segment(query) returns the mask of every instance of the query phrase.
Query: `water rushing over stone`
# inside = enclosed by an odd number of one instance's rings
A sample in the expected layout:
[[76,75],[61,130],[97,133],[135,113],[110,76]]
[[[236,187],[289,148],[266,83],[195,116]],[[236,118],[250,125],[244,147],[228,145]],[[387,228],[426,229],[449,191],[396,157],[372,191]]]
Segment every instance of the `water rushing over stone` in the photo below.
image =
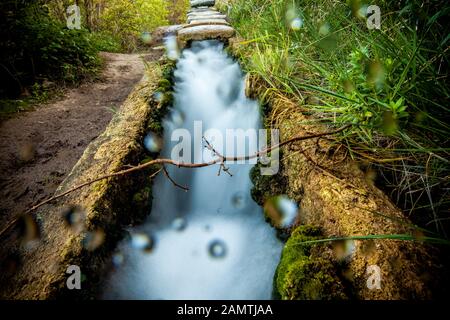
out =
[[[122,253],[120,267],[115,268],[104,291],[104,298],[145,299],[271,299],[273,275],[280,256],[282,246],[273,229],[265,222],[262,210],[250,197],[251,182],[249,178],[250,164],[235,164],[229,166],[232,177],[224,173],[217,175],[218,167],[214,166],[198,169],[168,168],[171,177],[180,184],[189,186],[189,193],[177,188],[162,174],[156,178],[153,188],[153,205],[151,213],[143,225],[130,230],[131,234],[147,234],[154,242],[150,253],[132,246],[132,239],[124,240],[117,249]],[[226,129],[257,129],[261,126],[257,102],[245,98],[243,75],[238,64],[226,55],[220,42],[214,41],[193,42],[191,49],[184,50],[175,70],[175,96],[173,109],[164,122],[164,145],[161,156],[170,158],[172,148],[179,141],[171,142],[171,134],[177,127],[193,131],[195,121],[202,121],[203,130],[214,128],[224,133]],[[201,142],[192,144],[192,155],[206,153],[205,157],[212,157],[211,152],[204,149]],[[181,118],[174,122],[173,114],[183,114]]]

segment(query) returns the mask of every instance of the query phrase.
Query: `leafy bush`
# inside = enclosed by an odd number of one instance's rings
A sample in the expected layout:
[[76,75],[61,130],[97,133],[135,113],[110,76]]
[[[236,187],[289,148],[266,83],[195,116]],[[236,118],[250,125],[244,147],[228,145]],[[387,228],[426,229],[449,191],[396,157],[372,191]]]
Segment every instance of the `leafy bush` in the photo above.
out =
[[28,87],[37,82],[48,80],[75,83],[95,73],[100,62],[97,54],[98,50],[90,39],[90,34],[85,30],[69,30],[61,23],[50,17],[45,7],[41,6],[39,1],[23,1],[7,1],[0,4],[1,20],[0,31],[2,40],[0,44],[0,73],[2,84],[0,91],[0,97],[14,97],[26,91]]
[[105,32],[92,32],[90,35],[90,40],[95,48],[99,51],[118,53],[123,52],[123,49],[121,45],[120,39],[117,37]]
[[100,29],[109,34],[119,39],[124,50],[129,51],[136,50],[139,44],[139,38],[143,32],[150,32],[158,26],[163,25],[168,23],[167,18],[168,14],[167,7],[167,2],[163,0],[137,0],[133,1],[125,0],[110,0],[107,5],[101,16]]

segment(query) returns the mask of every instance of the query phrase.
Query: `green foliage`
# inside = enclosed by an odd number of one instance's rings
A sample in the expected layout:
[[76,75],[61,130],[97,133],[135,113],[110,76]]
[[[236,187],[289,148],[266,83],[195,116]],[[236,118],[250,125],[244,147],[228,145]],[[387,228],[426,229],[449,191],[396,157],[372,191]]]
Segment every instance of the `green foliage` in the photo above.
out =
[[[152,32],[155,27],[163,25],[184,23],[186,19],[186,13],[189,7],[189,0],[80,0],[77,2],[80,7],[81,13],[81,21],[82,27],[87,29],[97,35],[96,40],[98,39],[99,49],[115,52],[122,51],[134,51],[140,49],[142,44],[147,44],[152,39],[145,34]],[[75,4],[76,0],[43,0],[48,8],[53,17],[63,23],[65,23],[67,18],[66,9],[69,5]],[[117,49],[120,45],[121,49]]]
[[8,116],[17,112],[19,112],[26,111],[31,109],[31,106],[28,100],[29,99],[0,99],[0,121],[4,118],[8,118]]
[[190,5],[189,0],[169,0],[168,3],[167,8],[169,13],[168,15],[168,19],[170,24],[182,24],[186,22],[186,16],[187,12],[190,7]]
[[75,83],[87,76],[93,74],[99,64],[99,59],[97,54],[97,50],[90,40],[89,34],[83,30],[73,30],[65,29],[53,22],[47,21],[48,23],[40,23],[31,25],[31,34],[37,34],[36,38],[28,38],[27,43],[32,45],[34,48],[38,48],[36,54],[40,66],[48,73],[57,79],[61,79],[70,83]]
[[446,1],[427,2],[416,0],[393,3],[389,1],[376,1],[381,8],[381,30],[369,30],[366,25],[365,11],[370,1],[363,1],[261,0],[236,0],[231,7],[231,19],[240,36],[245,39],[238,48],[242,62],[247,71],[263,79],[269,91],[277,91],[302,103],[302,110],[307,110],[317,122],[338,126],[350,123],[354,125],[339,137],[349,150],[351,156],[369,162],[382,172],[381,180],[388,190],[396,196],[398,203],[410,212],[424,213],[424,221],[433,223],[439,232],[443,231],[448,202],[446,187],[450,173],[448,139],[449,126],[448,45],[449,26],[444,19],[450,11],[450,4]]
[[31,91],[32,95],[37,102],[44,102],[48,100],[49,98],[49,91],[41,84],[37,82],[31,86]]
[[[92,77],[99,69],[101,61],[98,56],[98,51],[119,52],[137,50],[141,42],[140,37],[145,32],[150,32],[159,25],[167,24],[168,8],[169,2],[162,0],[77,0],[5,0],[0,3],[0,74],[1,78],[0,99],[31,95],[42,101],[46,94],[40,85],[46,81],[68,84],[75,84],[86,78]],[[81,7],[82,30],[70,30],[66,27],[67,7],[76,3]],[[178,18],[186,13],[187,1],[171,1],[172,19]],[[2,104],[10,111],[15,104],[2,100]]]
[[110,0],[101,16],[101,22],[100,27],[103,31],[120,39],[123,48],[128,51],[134,51],[138,46],[138,40],[140,35],[144,32],[150,32],[158,26],[169,23],[166,18],[168,14],[166,1],[162,0],[137,0],[133,1],[127,0]]
[[118,37],[105,32],[99,32],[101,31],[97,32],[92,32],[90,35],[90,42],[91,40],[93,46],[99,51],[118,53],[123,52],[123,47],[122,49],[121,43]]
[[[44,80],[61,81],[68,83],[74,83],[91,76],[97,71],[100,61],[97,55],[97,50],[90,40],[90,34],[84,30],[69,30],[61,23],[50,17],[45,7],[41,6],[39,1],[5,1],[0,6],[0,12],[2,12],[1,35],[0,51],[1,63],[0,73],[2,81],[0,92],[0,97],[12,97],[25,93],[27,87]],[[34,92],[38,88],[39,84],[34,87]]]

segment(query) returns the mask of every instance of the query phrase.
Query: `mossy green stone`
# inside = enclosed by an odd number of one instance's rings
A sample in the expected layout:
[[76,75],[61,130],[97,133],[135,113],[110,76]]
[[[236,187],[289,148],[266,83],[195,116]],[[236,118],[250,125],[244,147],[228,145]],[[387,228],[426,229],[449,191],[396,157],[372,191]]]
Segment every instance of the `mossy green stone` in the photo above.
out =
[[302,245],[302,242],[309,241],[317,239],[320,234],[320,229],[310,226],[300,226],[295,229],[286,244],[283,250],[281,259],[275,274],[274,283],[274,293],[275,297],[285,300],[319,300],[346,299],[346,295],[343,291],[343,287],[335,273],[335,266],[329,261],[320,257],[313,256],[310,251],[312,245],[308,244]]

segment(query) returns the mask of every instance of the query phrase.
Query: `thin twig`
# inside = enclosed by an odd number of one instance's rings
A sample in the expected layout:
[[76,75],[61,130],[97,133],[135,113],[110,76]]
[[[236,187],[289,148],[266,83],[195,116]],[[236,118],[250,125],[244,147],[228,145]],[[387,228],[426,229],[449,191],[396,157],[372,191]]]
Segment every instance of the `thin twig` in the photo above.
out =
[[339,133],[343,131],[351,126],[351,124],[350,124],[335,130],[323,133],[320,133],[311,135],[294,137],[283,142],[272,146],[265,149],[250,156],[232,157],[224,157],[225,162],[226,161],[235,161],[250,160],[255,158],[261,155],[267,154],[273,150],[280,148],[288,144],[299,141],[311,139]]
[[187,192],[188,190],[189,192],[189,188],[185,186],[183,186],[179,184],[171,178],[166,168],[164,167],[166,166],[162,166],[162,169],[165,175],[169,180],[173,184],[177,187],[181,188],[182,189]]
[[[35,210],[41,206],[46,204],[52,201],[62,197],[68,194],[84,187],[85,186],[89,185],[101,180],[105,179],[109,177],[118,175],[121,172],[117,172],[117,174],[113,174],[105,176],[100,177],[94,180],[90,181],[87,182],[77,186],[61,194],[52,197],[34,206],[26,211],[25,210],[25,214],[28,214]],[[19,221],[20,217],[20,215],[19,215],[9,222],[0,232],[0,237],[8,230],[12,227]],[[150,180],[162,171],[162,168],[161,168],[150,176]]]
[[211,151],[218,157],[223,160],[220,163],[219,170],[217,175],[220,176],[221,172],[222,171],[226,173],[231,177],[233,176],[229,171],[229,167],[228,169],[225,165],[225,157],[215,149],[209,141],[203,136],[204,137],[202,137],[206,144],[206,148]]
[[225,166],[225,164],[223,163],[221,163],[222,171],[226,173],[231,177],[233,177],[233,175],[229,170],[230,168]]
[[163,168],[160,169],[154,173],[148,178],[151,179],[153,178],[163,170]]

